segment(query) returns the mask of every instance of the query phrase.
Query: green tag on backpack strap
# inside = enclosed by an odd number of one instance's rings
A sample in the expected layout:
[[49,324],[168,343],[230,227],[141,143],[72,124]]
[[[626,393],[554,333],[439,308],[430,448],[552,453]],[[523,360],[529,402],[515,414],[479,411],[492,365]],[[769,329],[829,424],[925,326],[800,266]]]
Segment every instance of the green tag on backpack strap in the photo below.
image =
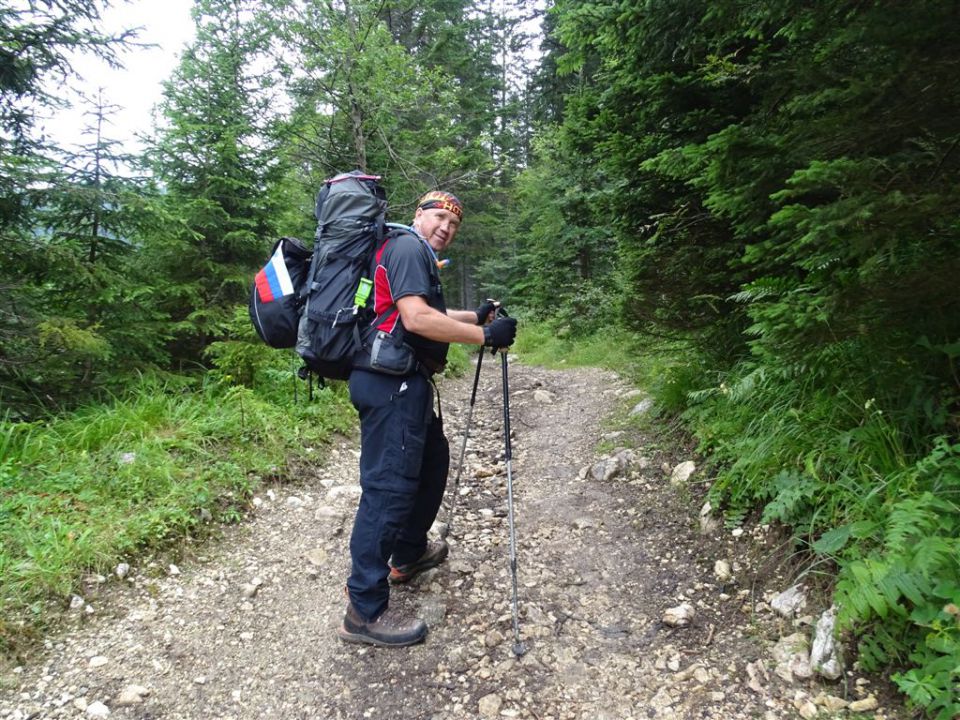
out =
[[365,306],[369,297],[373,284],[371,280],[367,278],[361,278],[355,296],[354,301],[356,306],[361,307]]

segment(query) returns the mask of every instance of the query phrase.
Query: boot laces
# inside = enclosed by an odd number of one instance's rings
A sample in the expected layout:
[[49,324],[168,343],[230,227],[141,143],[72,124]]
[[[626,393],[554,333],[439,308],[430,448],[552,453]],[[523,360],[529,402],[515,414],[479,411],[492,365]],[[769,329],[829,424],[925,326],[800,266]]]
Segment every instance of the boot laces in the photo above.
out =
[[416,621],[410,618],[406,618],[401,615],[400,611],[392,607],[389,607],[384,613],[372,623],[381,627],[389,629],[401,629],[412,624]]

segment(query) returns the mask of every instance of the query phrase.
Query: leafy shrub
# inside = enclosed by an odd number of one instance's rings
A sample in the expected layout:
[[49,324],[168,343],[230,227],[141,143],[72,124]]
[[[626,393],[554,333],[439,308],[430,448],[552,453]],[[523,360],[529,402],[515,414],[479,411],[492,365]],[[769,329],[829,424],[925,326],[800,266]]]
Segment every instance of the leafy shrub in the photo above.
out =
[[[825,366],[783,368],[776,372],[755,363],[741,363],[716,386],[691,393],[683,416],[695,429],[702,450],[720,467],[710,494],[716,504],[725,504],[728,513],[739,515],[760,502],[765,522],[780,522],[792,527],[799,546],[834,563],[839,568],[835,592],[840,627],[854,630],[859,640],[859,659],[864,668],[906,667],[892,678],[910,698],[940,720],[954,718],[960,709],[956,693],[960,669],[960,446],[944,435],[928,441],[922,428],[934,425],[929,404],[905,402],[902,398],[925,394],[921,388],[888,381],[869,382],[870,373],[854,371],[860,358],[875,359],[861,348],[837,365],[849,374],[843,382]],[[840,358],[835,348],[827,355],[833,363]],[[870,394],[887,387],[880,400]]]

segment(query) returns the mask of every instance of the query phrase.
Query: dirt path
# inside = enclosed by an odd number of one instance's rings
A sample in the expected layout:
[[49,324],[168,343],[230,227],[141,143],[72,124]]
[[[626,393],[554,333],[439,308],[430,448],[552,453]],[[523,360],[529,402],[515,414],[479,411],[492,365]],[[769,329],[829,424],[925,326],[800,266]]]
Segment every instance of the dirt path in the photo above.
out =
[[[673,489],[667,471],[684,458],[670,457],[632,430],[616,430],[607,420],[638,402],[614,374],[596,370],[554,371],[511,365],[514,488],[517,520],[520,627],[528,652],[518,660],[513,653],[499,366],[488,362],[482,377],[448,562],[410,587],[395,589],[392,602],[418,609],[432,627],[426,644],[405,650],[383,650],[343,644],[333,634],[343,612],[350,528],[358,494],[355,444],[342,440],[326,466],[310,470],[298,485],[274,486],[258,498],[250,520],[173,569],[161,566],[133,568],[127,580],[93,584],[85,597],[93,611],[74,610],[70,631],[48,641],[46,650],[0,684],[0,717],[224,718],[348,718],[454,720],[484,717],[587,720],[642,718],[793,718],[821,689],[785,683],[755,662],[768,657],[770,642],[788,631],[750,587],[764,547],[762,529],[735,536],[728,530],[701,531],[702,484]],[[473,373],[443,384],[444,412],[455,463]],[[598,480],[591,471],[600,444],[632,446],[612,478]],[[685,602],[697,609],[691,625],[674,629],[661,621],[665,610]],[[867,684],[828,687],[828,693],[853,699],[870,693]],[[713,574],[716,560],[728,560],[734,577],[722,582]]]

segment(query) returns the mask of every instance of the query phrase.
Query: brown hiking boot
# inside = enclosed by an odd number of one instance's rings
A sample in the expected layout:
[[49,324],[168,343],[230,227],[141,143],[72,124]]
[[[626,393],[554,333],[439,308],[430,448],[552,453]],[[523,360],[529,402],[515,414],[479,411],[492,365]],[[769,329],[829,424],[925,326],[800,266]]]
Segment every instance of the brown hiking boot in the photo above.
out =
[[338,632],[339,637],[346,642],[364,643],[382,647],[404,647],[423,641],[428,631],[426,623],[420,618],[407,619],[399,617],[397,612],[389,608],[376,619],[368,622],[363,620],[356,612],[351,604],[349,604]]
[[391,567],[388,579],[391,584],[400,584],[408,582],[421,573],[442,563],[448,555],[449,547],[444,540],[428,542],[426,550],[420,558],[412,563]]

